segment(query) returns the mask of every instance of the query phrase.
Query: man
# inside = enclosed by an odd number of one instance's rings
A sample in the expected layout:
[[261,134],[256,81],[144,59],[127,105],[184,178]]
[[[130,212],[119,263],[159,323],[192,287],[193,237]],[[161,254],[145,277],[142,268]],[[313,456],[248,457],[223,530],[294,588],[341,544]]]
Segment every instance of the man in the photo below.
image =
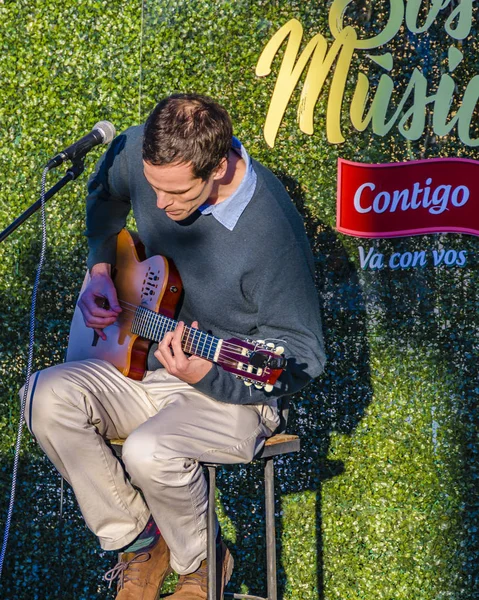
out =
[[[104,338],[103,329],[115,322],[121,310],[111,276],[118,232],[123,228],[131,207],[147,256],[161,254],[171,258],[180,272],[185,293],[179,312],[179,326],[149,352],[147,375],[139,382],[126,378],[106,361],[86,360],[59,365],[38,373],[33,382],[29,426],[47,455],[73,488],[86,523],[98,537],[103,550],[122,550],[119,564],[105,575],[110,582],[118,577],[118,600],[154,600],[170,568],[181,575],[172,600],[206,600],[206,549],[207,489],[200,461],[231,463],[250,462],[279,423],[278,398],[297,391],[323,370],[324,356],[312,258],[302,221],[281,184],[272,173],[253,160],[234,136],[228,112],[209,98],[194,94],[177,94],[160,101],[144,126],[132,127],[113,141],[90,180],[87,202],[87,231],[91,280],[79,302],[86,324]],[[289,364],[271,392],[248,386],[215,364],[183,352],[180,339],[185,322],[217,336],[281,340]],[[218,588],[220,597],[232,571],[233,560],[217,529]],[[126,473],[104,440],[127,437],[123,451]]]

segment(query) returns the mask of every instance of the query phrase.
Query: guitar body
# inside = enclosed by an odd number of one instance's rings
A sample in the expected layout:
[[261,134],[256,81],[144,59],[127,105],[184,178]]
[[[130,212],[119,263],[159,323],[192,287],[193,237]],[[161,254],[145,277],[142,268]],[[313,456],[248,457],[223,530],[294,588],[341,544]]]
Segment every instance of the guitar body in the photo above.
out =
[[[141,306],[174,319],[176,308],[181,296],[182,286],[180,277],[173,263],[161,255],[145,259],[142,243],[133,238],[129,232],[123,230],[118,234],[116,264],[113,274],[113,278],[119,299],[123,308],[116,322],[103,330],[108,339],[102,340],[93,330],[85,325],[81,311],[77,304],[71,326],[66,360],[71,361],[92,358],[107,360],[120,370],[124,375],[136,380],[141,380],[146,370],[147,355],[151,342],[131,332],[131,327],[135,308]],[[81,296],[91,277],[87,273],[80,294]]]

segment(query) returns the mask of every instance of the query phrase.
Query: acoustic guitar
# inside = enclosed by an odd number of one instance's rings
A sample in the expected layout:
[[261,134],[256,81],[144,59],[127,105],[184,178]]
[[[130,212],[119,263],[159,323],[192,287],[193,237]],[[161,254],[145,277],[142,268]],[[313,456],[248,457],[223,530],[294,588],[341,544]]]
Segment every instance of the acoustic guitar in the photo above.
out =
[[[103,329],[108,339],[102,340],[94,330],[86,326],[80,308],[76,306],[71,326],[66,361],[94,358],[107,360],[116,367],[126,376],[140,381],[146,370],[148,351],[152,342],[160,342],[166,333],[175,329],[178,323],[174,318],[177,305],[182,293],[181,279],[172,261],[160,255],[146,259],[143,244],[125,229],[118,234],[116,262],[112,275],[122,310],[115,323]],[[233,338],[225,340],[186,325],[182,337],[182,347],[185,353],[198,356],[217,364],[248,384],[270,391],[286,365],[286,361],[283,356],[284,348],[267,341]],[[87,272],[80,295],[88,284],[90,278]]]

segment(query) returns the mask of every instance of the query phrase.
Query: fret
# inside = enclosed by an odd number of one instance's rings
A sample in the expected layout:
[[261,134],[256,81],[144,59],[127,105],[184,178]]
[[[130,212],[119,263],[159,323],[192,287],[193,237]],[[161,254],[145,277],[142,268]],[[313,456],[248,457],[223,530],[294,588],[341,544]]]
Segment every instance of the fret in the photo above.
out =
[[217,342],[217,338],[214,338],[212,335],[211,338],[210,347],[209,349],[207,358],[209,359],[207,360],[212,360],[215,354],[216,350]]
[[165,334],[169,332],[174,331],[178,325],[178,321],[164,317],[165,325]]
[[148,326],[149,316],[147,311],[144,311],[143,314],[142,324],[143,326],[143,336],[146,338],[148,338]]
[[154,320],[154,327],[153,336],[152,340],[157,342],[160,340],[161,320],[159,316],[160,315],[157,315]]
[[188,327],[186,327],[184,333],[186,336],[183,346],[184,351],[188,353],[191,353],[191,349],[192,347],[191,343],[190,338],[192,332],[192,328]]
[[139,306],[135,313],[134,322],[133,321],[134,328],[132,328],[133,333],[137,334],[143,337],[142,332],[143,334],[142,326],[143,316],[143,312]]
[[146,331],[145,329],[146,336],[149,340],[151,338],[152,332],[152,325],[153,321],[152,319],[152,315],[149,311],[147,314],[146,325]]
[[197,342],[196,340],[197,334],[200,332],[196,329],[194,329],[193,332],[193,343],[194,347],[192,348],[192,352],[193,354],[197,354]]
[[161,335],[159,341],[161,341],[167,333],[175,329],[177,325],[177,322],[162,315],[161,320],[162,324],[160,333]]
[[209,349],[211,345],[211,337],[208,333],[208,335],[205,335],[205,341],[202,353],[202,356],[207,359],[209,355]]
[[196,338],[201,338],[201,332],[197,329],[193,329],[193,343],[191,351],[191,353],[200,356],[199,347],[199,340]]
[[166,332],[165,331],[165,319],[160,314],[158,317],[157,337],[156,341],[159,342],[162,340]]
[[[178,324],[176,320],[167,317],[142,306],[139,306],[135,312],[131,328],[132,333],[136,334],[142,337],[156,342],[160,342],[168,332],[175,330]],[[186,326],[182,338],[182,347],[185,353],[199,356],[208,360],[216,362],[218,358],[222,340],[214,336],[191,327]]]
[[189,329],[189,350],[188,350],[190,354],[196,354],[195,349],[195,338],[197,330],[191,327]]
[[147,336],[146,330],[148,315],[147,311],[144,309],[142,310],[141,321],[141,326],[142,336],[146,338]]
[[204,339],[202,347],[200,353],[203,358],[204,356],[204,352],[206,341],[207,343],[208,336],[207,334],[203,334],[203,332],[200,336],[200,340],[203,336],[204,338]]
[[131,328],[131,332],[135,334],[137,333],[136,324],[138,316],[138,310],[136,310],[133,317],[132,322]]

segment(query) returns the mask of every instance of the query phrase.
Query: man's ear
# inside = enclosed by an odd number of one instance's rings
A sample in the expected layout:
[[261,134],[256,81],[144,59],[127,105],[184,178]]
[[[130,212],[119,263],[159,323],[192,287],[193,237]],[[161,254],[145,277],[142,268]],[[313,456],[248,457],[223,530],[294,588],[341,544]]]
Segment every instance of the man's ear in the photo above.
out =
[[214,180],[218,180],[222,179],[225,175],[227,171],[228,164],[228,160],[226,156],[225,158],[223,158],[219,164],[214,170],[212,174]]

